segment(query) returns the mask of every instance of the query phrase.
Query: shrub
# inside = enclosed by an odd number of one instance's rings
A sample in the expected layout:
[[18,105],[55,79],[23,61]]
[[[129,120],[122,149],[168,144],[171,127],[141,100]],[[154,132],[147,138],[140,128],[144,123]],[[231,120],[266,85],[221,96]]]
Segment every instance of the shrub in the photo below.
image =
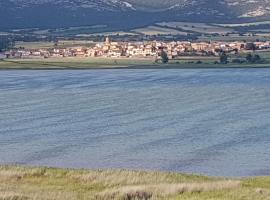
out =
[[228,57],[225,52],[222,52],[220,55],[220,63],[223,64],[227,64],[228,62]]
[[164,64],[168,63],[169,59],[167,53],[164,51],[162,51],[161,54],[162,63]]
[[261,57],[260,56],[256,54],[256,55],[247,54],[246,59],[247,62],[252,63],[257,63],[261,61]]
[[240,59],[236,58],[237,59],[233,59],[232,62],[233,63],[240,64],[244,62]]

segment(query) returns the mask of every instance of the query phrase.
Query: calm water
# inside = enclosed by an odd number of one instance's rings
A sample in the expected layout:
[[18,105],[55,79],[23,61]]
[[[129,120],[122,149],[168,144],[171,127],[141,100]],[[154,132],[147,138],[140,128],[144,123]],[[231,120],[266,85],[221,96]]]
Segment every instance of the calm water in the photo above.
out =
[[117,70],[63,71],[0,71],[0,164],[12,164],[41,165],[63,167],[88,168],[119,168],[167,170],[198,173],[210,175],[229,176],[270,175],[270,69],[241,69],[203,70],[193,70]]

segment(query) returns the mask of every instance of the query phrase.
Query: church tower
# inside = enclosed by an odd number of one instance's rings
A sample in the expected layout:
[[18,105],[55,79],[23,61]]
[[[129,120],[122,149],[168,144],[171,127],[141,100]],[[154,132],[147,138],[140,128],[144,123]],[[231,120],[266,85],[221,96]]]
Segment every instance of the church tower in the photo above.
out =
[[106,37],[105,42],[103,48],[104,51],[106,52],[110,50],[111,45],[111,41],[109,37]]
[[109,46],[111,42],[110,38],[107,36],[105,40],[105,45],[108,45]]

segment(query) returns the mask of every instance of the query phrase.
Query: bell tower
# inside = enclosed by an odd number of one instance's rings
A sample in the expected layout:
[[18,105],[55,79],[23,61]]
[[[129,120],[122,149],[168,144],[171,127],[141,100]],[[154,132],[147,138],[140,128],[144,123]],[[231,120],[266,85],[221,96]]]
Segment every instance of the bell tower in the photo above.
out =
[[107,36],[105,40],[105,45],[108,45],[109,46],[111,42],[110,38]]

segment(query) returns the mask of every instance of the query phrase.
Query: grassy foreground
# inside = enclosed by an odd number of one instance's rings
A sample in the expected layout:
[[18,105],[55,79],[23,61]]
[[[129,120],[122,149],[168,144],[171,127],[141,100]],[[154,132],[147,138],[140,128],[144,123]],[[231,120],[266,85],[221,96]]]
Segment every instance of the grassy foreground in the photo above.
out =
[[67,169],[45,168],[36,168],[12,166],[0,166],[0,200],[26,200],[30,199],[39,200],[46,200],[51,199],[58,200],[89,199],[108,200],[112,199],[127,200],[167,199],[172,200],[203,200],[207,199],[216,200],[266,200],[270,199],[270,177],[261,177],[242,179],[213,178],[194,175],[188,175],[177,173],[155,172],[132,171],[124,170],[81,170]]

